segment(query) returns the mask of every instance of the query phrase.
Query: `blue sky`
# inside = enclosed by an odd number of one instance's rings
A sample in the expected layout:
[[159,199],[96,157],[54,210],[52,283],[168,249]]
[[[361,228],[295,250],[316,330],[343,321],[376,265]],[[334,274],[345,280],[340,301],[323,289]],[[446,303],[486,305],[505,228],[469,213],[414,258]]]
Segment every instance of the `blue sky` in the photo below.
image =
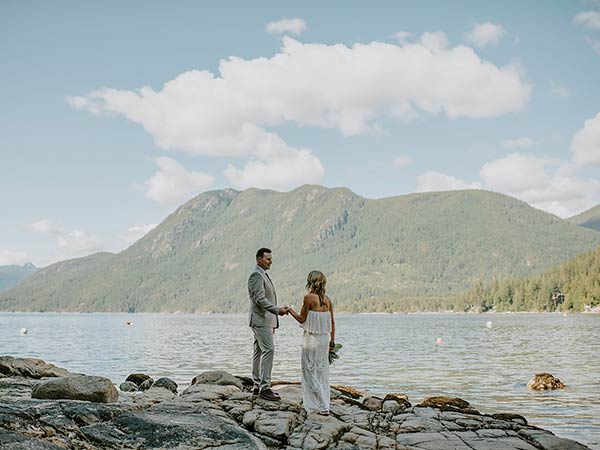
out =
[[0,265],[31,261],[38,266],[99,251],[121,251],[186,200],[206,190],[255,186],[287,191],[305,183],[347,187],[369,199],[432,190],[480,188],[506,193],[564,218],[600,203],[600,1],[466,2],[375,2],[217,2],[40,2],[11,0],[0,3],[0,205]]

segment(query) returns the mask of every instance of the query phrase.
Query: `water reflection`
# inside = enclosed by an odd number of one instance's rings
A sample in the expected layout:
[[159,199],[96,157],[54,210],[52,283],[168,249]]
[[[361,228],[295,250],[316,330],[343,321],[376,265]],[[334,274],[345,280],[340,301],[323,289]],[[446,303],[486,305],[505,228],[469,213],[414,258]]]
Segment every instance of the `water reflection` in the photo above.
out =
[[[337,341],[344,345],[339,362],[331,370],[332,383],[363,387],[375,393],[404,392],[415,403],[430,395],[453,395],[462,397],[483,412],[515,412],[525,415],[532,424],[547,428],[562,436],[579,440],[600,449],[600,387],[599,334],[600,316],[588,315],[459,315],[425,314],[421,315],[339,315],[337,321]],[[78,372],[103,375],[119,384],[131,372],[146,372],[154,377],[169,376],[183,386],[201,371],[218,369],[249,376],[251,365],[251,333],[244,316],[211,315],[93,314],[0,314],[0,354],[37,357]],[[276,336],[277,350],[273,374],[275,379],[299,380],[301,330],[291,318],[284,318]],[[525,385],[535,372],[551,372],[569,386],[564,390],[544,393],[530,392]],[[25,337],[19,334],[24,326],[30,331]],[[134,322],[132,326],[125,326],[126,319]]]

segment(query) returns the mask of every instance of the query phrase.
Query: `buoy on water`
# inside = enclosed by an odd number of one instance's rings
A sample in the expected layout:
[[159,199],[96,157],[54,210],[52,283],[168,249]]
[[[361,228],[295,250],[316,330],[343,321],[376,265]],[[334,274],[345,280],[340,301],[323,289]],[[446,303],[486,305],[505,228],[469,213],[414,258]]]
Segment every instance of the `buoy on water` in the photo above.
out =
[[128,320],[124,323],[128,326],[134,325],[133,324],[133,322],[129,320]]
[[440,337],[439,336],[436,340],[436,344],[438,345],[442,345],[443,341],[444,340]]
[[21,335],[23,336],[28,334],[28,329],[26,328],[21,328],[20,332],[20,336]]
[[492,321],[487,321],[486,326],[488,329],[491,328],[492,328]]

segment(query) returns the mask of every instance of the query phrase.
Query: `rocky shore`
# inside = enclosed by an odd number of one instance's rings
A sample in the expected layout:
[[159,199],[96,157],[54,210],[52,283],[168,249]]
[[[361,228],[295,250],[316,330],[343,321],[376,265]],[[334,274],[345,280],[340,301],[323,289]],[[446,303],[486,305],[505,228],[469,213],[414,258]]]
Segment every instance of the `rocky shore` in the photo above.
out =
[[221,450],[266,449],[306,450],[317,449],[352,450],[356,449],[437,450],[579,450],[588,448],[574,441],[560,438],[545,430],[529,425],[524,417],[509,413],[483,414],[471,408],[468,402],[457,398],[431,397],[414,406],[405,395],[393,393],[380,397],[341,386],[332,387],[331,416],[306,415],[301,403],[300,386],[294,383],[278,383],[274,388],[283,398],[278,402],[269,402],[252,395],[248,379],[217,371],[199,374],[186,389],[179,392],[177,385],[166,377],[155,381],[142,374],[132,375],[118,390],[104,378],[75,374],[40,360],[0,357],[0,450],[117,449],[217,449]]

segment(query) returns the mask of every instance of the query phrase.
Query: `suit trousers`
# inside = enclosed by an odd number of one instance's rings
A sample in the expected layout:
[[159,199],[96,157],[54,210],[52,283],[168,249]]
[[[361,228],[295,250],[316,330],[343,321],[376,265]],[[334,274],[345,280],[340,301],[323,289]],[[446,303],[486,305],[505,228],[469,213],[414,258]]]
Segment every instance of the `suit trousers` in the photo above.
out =
[[275,349],[273,331],[273,327],[251,327],[254,334],[253,363],[252,370],[252,376],[254,387],[258,386],[260,391],[270,388],[271,384],[271,375]]

